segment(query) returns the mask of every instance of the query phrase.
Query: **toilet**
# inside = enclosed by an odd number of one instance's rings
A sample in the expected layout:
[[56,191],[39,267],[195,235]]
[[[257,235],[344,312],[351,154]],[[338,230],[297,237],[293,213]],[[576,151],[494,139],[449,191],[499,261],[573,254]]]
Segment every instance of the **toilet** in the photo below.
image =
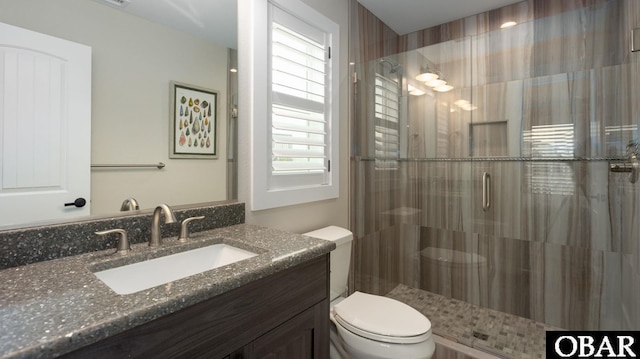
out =
[[337,247],[331,252],[330,297],[330,318],[332,322],[330,337],[330,359],[365,358],[390,359],[402,358],[407,359],[430,359],[434,353],[435,345],[432,335],[430,321],[422,314],[408,305],[393,299],[381,296],[363,293],[357,291],[346,297],[348,275],[351,253],[352,233],[344,228],[330,226],[304,234],[311,237],[335,242]]

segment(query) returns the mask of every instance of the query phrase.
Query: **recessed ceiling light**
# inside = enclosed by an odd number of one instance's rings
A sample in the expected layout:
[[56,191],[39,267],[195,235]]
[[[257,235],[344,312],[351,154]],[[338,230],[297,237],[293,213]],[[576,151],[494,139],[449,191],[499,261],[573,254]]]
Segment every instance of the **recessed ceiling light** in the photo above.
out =
[[503,29],[506,28],[512,27],[518,24],[517,23],[517,22],[512,21],[508,21],[504,23],[499,27]]

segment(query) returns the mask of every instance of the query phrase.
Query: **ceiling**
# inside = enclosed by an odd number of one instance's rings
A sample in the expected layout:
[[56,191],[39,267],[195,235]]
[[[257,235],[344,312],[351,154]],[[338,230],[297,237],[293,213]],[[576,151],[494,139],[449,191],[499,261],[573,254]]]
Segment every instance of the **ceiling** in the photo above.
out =
[[121,7],[122,11],[159,23],[196,36],[219,45],[230,48],[237,48],[237,0],[131,0],[126,5]]
[[[124,11],[205,39],[216,44],[231,48],[237,48],[237,0],[119,0],[126,2],[125,6],[119,7]],[[357,0],[361,4],[379,18],[399,35],[405,34],[515,3],[522,0]],[[105,4],[110,0],[96,0]]]
[[519,2],[522,0],[358,0],[358,2],[374,14],[388,26],[398,34],[402,35],[452,21],[483,12]]

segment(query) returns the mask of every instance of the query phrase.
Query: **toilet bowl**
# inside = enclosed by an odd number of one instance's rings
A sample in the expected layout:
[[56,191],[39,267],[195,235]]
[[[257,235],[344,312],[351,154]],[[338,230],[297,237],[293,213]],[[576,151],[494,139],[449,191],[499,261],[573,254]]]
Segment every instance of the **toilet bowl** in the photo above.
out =
[[431,335],[431,323],[424,315],[407,305],[394,299],[358,292],[354,293],[331,307],[330,316],[340,339],[340,343],[351,358],[403,358],[426,359],[431,358],[435,349],[435,345]]
[[435,344],[431,335],[431,323],[426,317],[413,308],[397,300],[381,296],[363,293],[357,291],[347,297],[342,296],[347,292],[347,283],[352,237],[351,232],[339,227],[331,226],[304,234],[312,237],[336,242],[337,247],[331,254],[330,292],[331,300],[329,315],[332,323],[330,337],[330,353],[331,359],[361,358],[388,359],[402,358],[411,359],[430,359],[435,351]]

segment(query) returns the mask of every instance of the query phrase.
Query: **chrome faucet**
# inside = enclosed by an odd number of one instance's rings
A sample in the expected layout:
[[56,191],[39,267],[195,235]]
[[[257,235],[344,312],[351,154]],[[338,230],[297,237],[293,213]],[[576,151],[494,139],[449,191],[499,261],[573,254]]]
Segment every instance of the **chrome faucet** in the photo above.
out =
[[168,205],[164,204],[160,204],[155,208],[152,219],[151,232],[151,238],[149,242],[149,246],[154,247],[161,246],[162,242],[160,227],[160,214],[164,213],[165,223],[173,223],[177,221],[177,220],[173,211]]

